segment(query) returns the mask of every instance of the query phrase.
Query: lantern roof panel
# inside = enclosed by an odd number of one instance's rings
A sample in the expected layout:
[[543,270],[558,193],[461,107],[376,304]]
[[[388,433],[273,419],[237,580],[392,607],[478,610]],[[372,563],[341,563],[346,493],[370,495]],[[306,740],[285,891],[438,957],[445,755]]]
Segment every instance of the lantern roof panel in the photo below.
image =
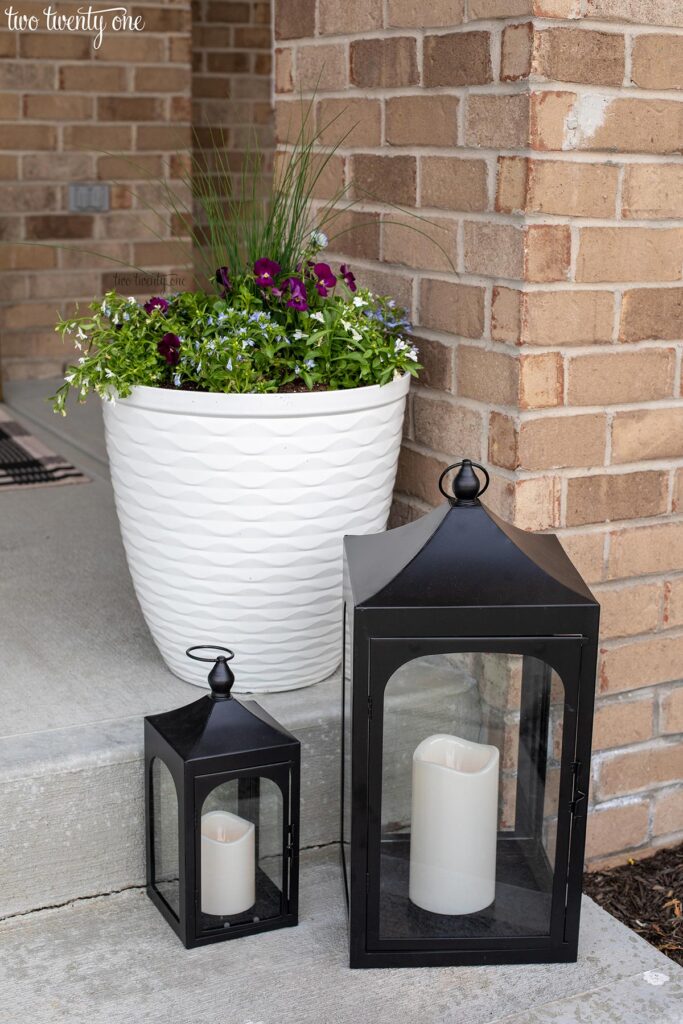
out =
[[151,716],[146,719],[185,762],[226,755],[254,753],[280,747],[287,747],[297,743],[296,738],[278,723],[254,701],[240,701],[234,698],[217,699],[211,693],[190,704],[167,712]]
[[554,535],[529,533],[505,522],[478,501],[465,504],[445,503],[420,519],[382,534],[346,537],[344,541],[349,582],[356,607],[478,607],[597,605],[595,599]]

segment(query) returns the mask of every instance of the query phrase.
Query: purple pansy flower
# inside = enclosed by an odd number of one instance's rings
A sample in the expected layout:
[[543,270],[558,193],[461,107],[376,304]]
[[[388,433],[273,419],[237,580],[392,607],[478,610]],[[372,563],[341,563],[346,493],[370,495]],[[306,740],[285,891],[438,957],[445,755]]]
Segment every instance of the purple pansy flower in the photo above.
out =
[[320,262],[313,265],[313,272],[317,278],[316,287],[319,294],[325,298],[328,294],[329,290],[334,288],[337,282],[336,278],[328,264]]
[[169,365],[173,366],[178,364],[180,357],[180,348],[181,342],[179,337],[173,333],[167,332],[157,344],[157,349]]
[[342,264],[340,267],[341,274],[347,286],[351,292],[355,292],[357,288],[355,281],[355,276],[346,264]]
[[216,270],[215,279],[218,285],[221,286],[222,291],[221,294],[223,298],[227,298],[227,293],[231,290],[232,286],[229,274],[229,269],[226,265]]
[[166,313],[169,307],[168,301],[162,297],[155,296],[146,302],[143,307],[146,313],[151,314],[154,309],[158,309],[162,314]]
[[275,278],[281,271],[281,266],[275,261],[265,258],[259,258],[254,265],[254,272],[256,279],[256,284],[263,288],[272,288],[275,282]]
[[296,277],[289,277],[283,282],[283,286],[289,293],[289,298],[286,304],[289,307],[300,311],[304,311],[308,309],[307,292],[303,281]]

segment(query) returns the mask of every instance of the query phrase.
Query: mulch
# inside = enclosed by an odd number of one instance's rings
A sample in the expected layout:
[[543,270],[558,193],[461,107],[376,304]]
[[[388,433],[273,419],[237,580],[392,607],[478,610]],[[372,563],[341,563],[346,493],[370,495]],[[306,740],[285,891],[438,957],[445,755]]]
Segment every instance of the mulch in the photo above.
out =
[[664,849],[653,856],[642,860],[630,860],[627,864],[605,871],[586,873],[584,877],[584,892],[611,914],[676,962],[683,966],[683,843],[673,848]]

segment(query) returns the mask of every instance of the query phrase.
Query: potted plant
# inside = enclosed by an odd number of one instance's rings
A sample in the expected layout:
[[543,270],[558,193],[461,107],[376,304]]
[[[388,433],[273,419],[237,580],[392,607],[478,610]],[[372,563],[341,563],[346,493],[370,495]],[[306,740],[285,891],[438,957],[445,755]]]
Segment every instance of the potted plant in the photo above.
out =
[[309,685],[330,675],[340,660],[342,535],[376,531],[385,528],[394,485],[408,384],[419,367],[405,312],[357,283],[350,267],[325,262],[326,233],[337,214],[332,202],[312,221],[311,200],[316,180],[329,157],[318,157],[312,144],[299,140],[265,205],[257,200],[257,183],[233,200],[226,180],[195,179],[193,186],[202,224],[199,236],[186,215],[201,260],[213,262],[209,285],[197,290],[139,300],[112,292],[90,305],[90,315],[62,320],[56,328],[83,352],[54,398],[55,410],[64,412],[67,394],[74,389],[82,400],[93,390],[103,399],[105,431],[116,505],[129,568],[147,625],[169,669],[186,681],[205,686],[205,673],[183,655],[188,643],[229,641],[240,655],[239,683],[243,691],[285,690]]

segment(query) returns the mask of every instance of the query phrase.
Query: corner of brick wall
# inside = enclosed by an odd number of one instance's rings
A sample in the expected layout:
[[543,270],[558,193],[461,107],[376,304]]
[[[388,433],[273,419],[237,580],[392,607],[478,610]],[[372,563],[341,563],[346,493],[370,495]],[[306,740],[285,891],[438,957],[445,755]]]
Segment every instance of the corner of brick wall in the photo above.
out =
[[[336,117],[334,134],[352,130],[330,166],[320,196],[355,181],[362,198],[353,216],[364,225],[344,246],[363,281],[408,305],[417,328],[424,371],[412,390],[392,523],[408,522],[439,501],[435,480],[447,462],[466,454],[489,463],[493,477],[489,500],[496,510],[527,530],[555,530],[603,605],[588,862],[599,867],[683,839],[683,794],[680,746],[683,730],[683,428],[681,353],[683,334],[683,78],[683,13],[675,3],[656,5],[649,0],[469,0],[462,2],[383,0],[280,0],[276,4],[276,119],[282,144],[300,99],[314,100],[318,126]],[[439,248],[400,224],[408,219],[387,204],[396,204],[429,219],[419,227],[438,238]]]

